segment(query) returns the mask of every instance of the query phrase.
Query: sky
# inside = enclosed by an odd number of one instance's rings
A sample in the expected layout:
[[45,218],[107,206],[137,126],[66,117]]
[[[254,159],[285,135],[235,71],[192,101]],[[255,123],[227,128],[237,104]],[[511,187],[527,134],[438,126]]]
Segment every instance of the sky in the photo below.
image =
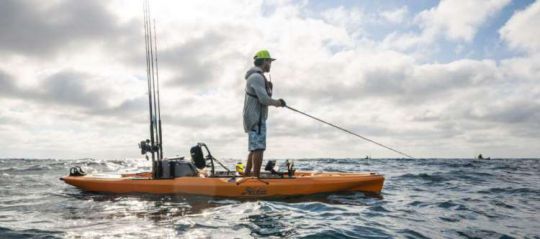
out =
[[[152,0],[152,15],[156,22],[164,151],[165,156],[189,156],[189,148],[199,142],[205,142],[217,158],[244,159],[247,154],[247,136],[243,131],[242,117],[245,83],[244,74],[251,67],[255,51],[266,48],[275,59],[269,76],[274,84],[274,97],[284,99],[291,106],[416,157],[474,157],[479,154],[492,157],[540,157],[540,1],[485,0],[401,1],[289,1],[285,0],[195,1],[170,1]],[[0,157],[129,159],[142,157],[136,143],[149,137],[142,1],[125,0],[75,1],[1,0],[0,7]],[[270,108],[266,158],[324,158],[403,157],[395,153],[283,108]]]

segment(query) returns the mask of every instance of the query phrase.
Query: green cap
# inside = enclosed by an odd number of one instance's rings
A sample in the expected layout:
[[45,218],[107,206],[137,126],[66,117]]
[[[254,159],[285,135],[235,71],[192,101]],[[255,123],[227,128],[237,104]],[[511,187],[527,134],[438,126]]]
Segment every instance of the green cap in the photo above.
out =
[[273,61],[277,59],[271,58],[270,53],[266,50],[261,50],[259,51],[258,51],[254,57],[254,59],[271,59],[269,60]]

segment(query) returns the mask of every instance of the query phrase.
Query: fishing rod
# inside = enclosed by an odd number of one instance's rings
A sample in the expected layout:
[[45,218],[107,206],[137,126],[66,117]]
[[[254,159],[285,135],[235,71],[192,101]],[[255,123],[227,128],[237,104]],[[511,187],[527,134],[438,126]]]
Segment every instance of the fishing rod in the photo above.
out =
[[[151,11],[150,8],[150,4],[148,0],[146,0],[147,2],[147,17],[148,27],[149,49],[149,54],[151,75],[150,82],[151,80],[152,95],[152,99],[153,109],[152,113],[153,115],[152,120],[152,124],[154,128],[155,136],[155,144],[152,146],[155,147],[160,144],[159,143],[159,133],[157,129],[157,119],[155,111],[156,112],[157,108],[156,104],[155,83],[154,59],[153,56],[153,45],[152,30],[152,26],[150,18]],[[158,162],[160,160],[159,151],[160,150],[156,150],[157,158]]]
[[296,109],[289,106],[284,106],[287,108],[293,111],[301,114],[308,117],[316,120],[348,133],[358,137],[367,141],[375,144],[390,150],[399,154],[405,156],[409,158],[414,159],[414,157],[402,152],[387,146],[370,139],[355,133],[351,131],[338,126],[323,120]]
[[154,20],[154,25],[153,23],[154,31],[154,39],[155,55],[156,71],[157,91],[157,112],[158,120],[159,140],[159,150],[161,155],[161,159],[163,159],[163,155],[162,134],[162,127],[161,118],[160,103],[159,82],[158,64],[157,49],[157,42],[156,38],[157,38],[155,19]]
[[163,159],[162,142],[162,133],[160,107],[159,90],[159,76],[158,69],[157,46],[157,41],[155,23],[155,18],[154,23],[152,27],[150,5],[148,0],[144,0],[143,3],[144,29],[145,46],[146,62],[146,66],[148,85],[149,114],[150,124],[150,139],[141,142],[139,145],[142,154],[151,153],[152,157],[152,177],[156,178],[157,174],[156,165]]
[[154,63],[155,65],[154,50],[154,45],[152,29],[152,23],[150,20],[150,13],[151,13],[149,1],[147,1],[147,9],[148,13],[147,16],[149,36],[150,51],[151,69],[151,75],[153,98],[153,122],[154,130],[156,133],[155,137],[156,139],[156,144],[153,146],[158,148],[157,152],[157,159],[161,161],[162,157],[159,150],[159,146],[160,144],[159,139],[160,131],[159,133],[157,122],[158,122],[157,115],[157,108],[156,91],[155,74],[155,70]]
[[[149,56],[150,56],[150,50],[148,28],[149,23],[148,20],[149,16],[148,7],[148,1],[144,1],[143,4],[144,26],[145,47],[147,75],[148,83],[149,110],[150,130],[150,146],[146,145],[142,141],[140,146],[145,155],[147,151],[150,152],[152,156],[152,171],[155,172],[154,168],[155,166],[155,153],[152,147],[155,145],[154,132],[153,114],[152,99],[151,74],[151,68]],[[143,150],[143,146],[145,149],[147,150]]]

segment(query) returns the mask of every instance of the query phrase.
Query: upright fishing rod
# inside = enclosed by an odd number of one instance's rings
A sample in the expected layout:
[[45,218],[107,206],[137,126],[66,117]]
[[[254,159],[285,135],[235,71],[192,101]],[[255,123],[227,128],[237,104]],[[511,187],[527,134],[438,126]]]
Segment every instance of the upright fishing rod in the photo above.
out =
[[289,106],[284,106],[287,108],[293,111],[301,114],[310,118],[314,119],[318,121],[326,124],[343,131],[347,133],[351,134],[369,142],[373,143],[380,146],[390,150],[404,156],[413,159],[415,158],[407,154],[392,148],[384,145],[375,141],[355,133],[351,131],[338,126],[308,114],[298,110]]
[[163,159],[163,155],[162,134],[162,126],[161,119],[160,102],[159,81],[158,65],[157,48],[157,37],[155,19],[154,20],[154,25],[153,23],[154,31],[154,39],[155,55],[156,71],[157,91],[157,112],[158,120],[159,140],[159,152],[160,150],[161,159]]
[[[147,16],[148,28],[150,44],[150,54],[152,73],[152,78],[151,76],[153,91],[153,101],[154,105],[153,110],[154,130],[156,133],[156,145],[155,145],[158,157],[158,161],[163,159],[163,148],[161,119],[160,106],[159,78],[158,64],[157,47],[157,39],[155,19],[153,19],[153,25],[150,19],[150,7],[149,0],[145,0],[147,1]],[[153,32],[151,31],[153,26]]]
[[152,30],[152,26],[149,0],[143,0],[144,31],[145,43],[146,66],[148,85],[149,114],[150,124],[150,139],[141,142],[139,145],[142,154],[151,153],[152,157],[152,176],[156,178],[156,161],[159,161],[163,159],[162,145],[162,134],[160,109],[159,90],[159,80],[157,58],[157,51],[155,21],[154,19],[153,33]]
[[158,148],[156,151],[157,156],[158,160],[161,160],[162,158],[160,154],[159,147],[160,144],[159,139],[159,132],[157,122],[158,122],[157,115],[157,108],[156,91],[155,74],[154,45],[152,27],[152,23],[150,20],[150,6],[148,1],[147,5],[147,9],[148,13],[147,16],[149,37],[150,51],[150,55],[149,57],[151,61],[150,66],[151,64],[151,76],[153,99],[153,121],[154,130],[156,133],[155,137],[156,141],[156,143],[154,146]]
[[[153,110],[152,101],[151,71],[150,58],[149,60],[150,52],[149,38],[148,25],[148,13],[149,15],[148,8],[148,1],[143,1],[144,28],[145,46],[147,79],[148,81],[149,114],[150,126],[150,141],[150,145],[144,144],[142,141],[140,145],[143,154],[146,154],[146,152],[150,152],[152,156],[152,171],[154,172],[155,153],[153,149],[154,145],[155,145],[154,132]],[[143,146],[147,146],[146,150]]]

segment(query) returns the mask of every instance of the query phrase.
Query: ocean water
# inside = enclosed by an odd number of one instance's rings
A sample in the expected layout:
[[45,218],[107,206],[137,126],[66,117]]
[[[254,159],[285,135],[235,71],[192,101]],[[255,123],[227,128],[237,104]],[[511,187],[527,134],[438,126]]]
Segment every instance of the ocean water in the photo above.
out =
[[[143,194],[117,195],[84,192],[59,180],[73,166],[81,166],[89,172],[110,174],[148,170],[149,163],[145,160],[105,160],[87,159],[69,160],[47,159],[0,159],[0,238],[225,238],[540,238],[540,159],[494,159],[487,161],[463,159],[295,159],[296,167],[303,170],[339,171],[373,171],[385,174],[386,180],[381,196],[365,195],[361,193],[339,193],[271,200],[238,200],[179,195],[156,196]],[[235,160],[224,160],[230,165],[234,165]]]

